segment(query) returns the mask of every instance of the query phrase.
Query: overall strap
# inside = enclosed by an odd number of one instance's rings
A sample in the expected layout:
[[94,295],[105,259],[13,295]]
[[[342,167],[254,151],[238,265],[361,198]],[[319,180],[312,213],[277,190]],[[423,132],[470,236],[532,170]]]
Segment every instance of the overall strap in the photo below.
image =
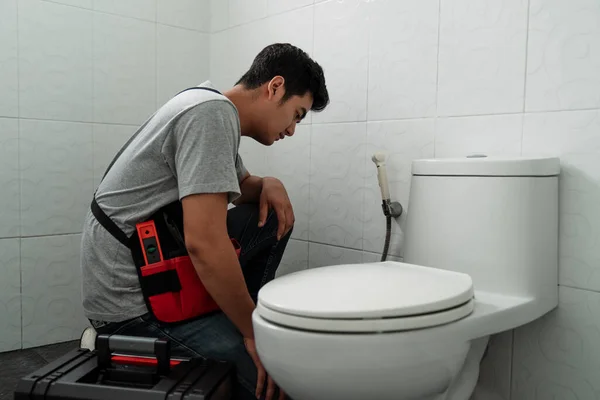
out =
[[[94,196],[91,205],[91,211],[99,223],[114,237],[125,246],[129,248],[129,237],[117,226],[115,222],[108,217],[98,204],[94,192]],[[146,126],[154,115],[153,114],[122,147],[110,163],[105,172],[100,182],[102,182],[114,164],[124,151]],[[218,94],[222,94],[218,90],[205,87],[192,87],[179,92],[176,96],[186,91],[199,89],[213,92]]]

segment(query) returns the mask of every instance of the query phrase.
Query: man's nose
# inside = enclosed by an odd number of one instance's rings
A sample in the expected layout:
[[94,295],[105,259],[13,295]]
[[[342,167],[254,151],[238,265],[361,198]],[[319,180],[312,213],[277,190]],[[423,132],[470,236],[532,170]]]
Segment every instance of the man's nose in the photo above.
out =
[[294,135],[296,126],[296,124],[294,121],[286,130],[286,135],[291,137],[292,136]]

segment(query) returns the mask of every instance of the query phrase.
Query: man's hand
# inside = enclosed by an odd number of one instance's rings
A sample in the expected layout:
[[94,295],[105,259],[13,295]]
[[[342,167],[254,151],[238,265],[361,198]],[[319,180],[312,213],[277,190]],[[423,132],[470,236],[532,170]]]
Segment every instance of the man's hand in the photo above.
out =
[[[254,339],[244,338],[244,343],[248,353],[251,357],[257,368],[258,373],[256,390],[255,394],[257,398],[260,398],[264,390],[264,383],[266,377],[267,379],[267,385],[266,400],[272,400],[277,387],[275,383],[272,378],[267,375],[265,370],[258,356],[256,348]],[[285,394],[280,388],[278,400],[285,400]]]
[[289,232],[293,226],[295,219],[292,206],[286,190],[283,185],[278,179],[270,177],[264,177],[262,184],[262,190],[260,195],[259,214],[259,228],[265,224],[269,209],[272,208],[275,210],[278,220],[277,240],[279,240]]

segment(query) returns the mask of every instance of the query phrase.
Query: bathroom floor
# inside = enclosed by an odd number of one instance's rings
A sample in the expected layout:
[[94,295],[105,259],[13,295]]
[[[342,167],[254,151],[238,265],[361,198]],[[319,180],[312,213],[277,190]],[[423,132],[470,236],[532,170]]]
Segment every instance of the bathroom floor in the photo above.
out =
[[53,361],[79,345],[79,340],[72,341],[34,348],[9,352],[0,353],[0,400],[12,400],[14,391],[19,379],[35,371],[50,362]]

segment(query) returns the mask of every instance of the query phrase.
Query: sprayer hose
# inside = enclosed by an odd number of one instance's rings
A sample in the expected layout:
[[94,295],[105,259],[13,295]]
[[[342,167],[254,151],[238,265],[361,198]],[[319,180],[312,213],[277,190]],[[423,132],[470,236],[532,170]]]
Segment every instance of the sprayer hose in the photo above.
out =
[[390,216],[386,216],[386,231],[384,247],[382,255],[381,261],[386,261],[389,249],[391,233],[391,221],[392,217]]

